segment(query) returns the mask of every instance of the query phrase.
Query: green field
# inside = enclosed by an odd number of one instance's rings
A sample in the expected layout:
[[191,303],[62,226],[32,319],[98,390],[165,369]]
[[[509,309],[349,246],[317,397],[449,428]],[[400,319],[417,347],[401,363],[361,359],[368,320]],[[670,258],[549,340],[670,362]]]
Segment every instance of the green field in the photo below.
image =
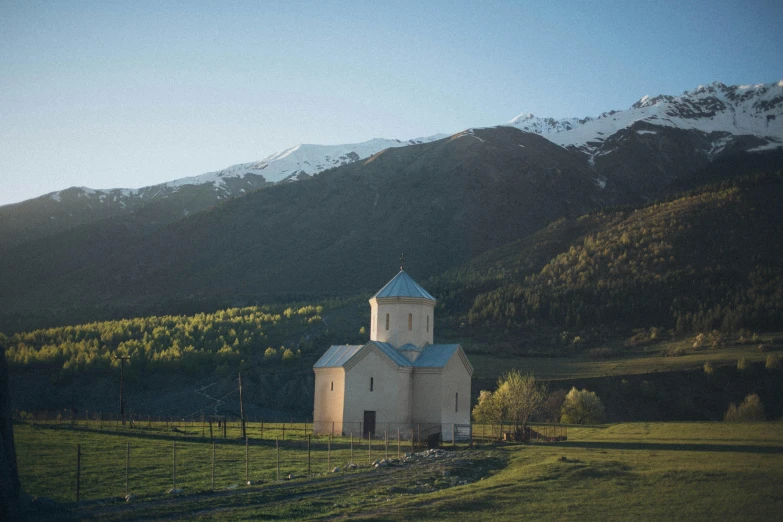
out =
[[[760,351],[757,343],[752,345],[732,343],[718,348],[705,347],[694,349],[692,337],[674,341],[660,342],[643,347],[624,351],[621,356],[595,359],[586,354],[565,358],[539,357],[521,357],[516,356],[505,358],[494,355],[477,354],[471,353],[469,356],[475,370],[474,379],[495,379],[513,367],[527,373],[532,373],[540,380],[564,380],[641,374],[670,371],[686,371],[703,368],[704,363],[709,362],[714,366],[736,366],[739,359],[744,357],[748,362],[763,364],[769,354],[773,353],[783,358],[783,348],[775,335],[763,338],[767,342],[766,351]],[[678,350],[681,355],[666,356]]]
[[[172,485],[172,440],[17,424],[15,431],[21,480],[28,494],[49,496],[61,502],[57,516],[68,513],[75,519],[111,520],[160,518],[190,520],[297,519],[452,519],[457,518],[504,520],[536,519],[547,520],[771,520],[779,517],[783,504],[783,422],[758,423],[632,423],[595,427],[569,428],[567,442],[525,445],[500,443],[448,451],[440,458],[421,458],[379,469],[369,468],[368,459],[383,458],[382,447],[370,458],[365,445],[355,449],[356,471],[327,474],[326,438],[313,443],[312,476],[305,476],[307,452],[300,441],[291,441],[283,451],[284,474],[295,473],[295,479],[277,481],[275,442],[250,447],[250,477],[254,485],[244,485],[244,444],[218,444],[215,491],[211,492],[211,442],[178,441],[177,485],[184,493],[174,496],[164,494]],[[95,499],[74,503],[76,443],[83,448],[82,498]],[[125,490],[125,461],[128,441],[131,445],[130,489],[140,497],[127,505],[121,498]],[[330,466],[344,466],[350,459],[349,449],[341,441],[332,453]],[[389,457],[397,457],[394,445]]]

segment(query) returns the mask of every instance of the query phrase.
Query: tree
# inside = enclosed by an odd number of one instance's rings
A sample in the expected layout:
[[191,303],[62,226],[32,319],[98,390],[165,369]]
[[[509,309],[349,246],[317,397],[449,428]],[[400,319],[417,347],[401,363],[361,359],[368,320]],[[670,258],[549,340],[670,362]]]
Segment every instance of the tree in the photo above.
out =
[[557,423],[560,419],[560,412],[567,393],[564,389],[559,389],[550,393],[546,399],[542,407],[542,416],[548,421]]
[[502,412],[498,401],[493,393],[486,390],[481,390],[478,401],[472,412],[473,417],[475,422],[480,423],[488,423],[499,422],[502,418]]
[[595,392],[591,392],[585,389],[579,391],[574,386],[566,396],[561,411],[561,422],[569,424],[594,424],[598,423],[603,419],[604,413],[604,408],[602,402]]
[[530,374],[523,375],[517,370],[511,370],[498,380],[498,389],[495,394],[499,402],[504,419],[513,421],[516,429],[525,429],[530,418],[539,411],[547,396],[545,387],[537,383],[534,376]]
[[737,406],[732,402],[724,416],[724,421],[730,422],[751,421],[761,421],[765,420],[765,415],[763,406],[757,393],[746,396],[741,406]]
[[484,390],[480,392],[479,400],[473,411],[473,415],[477,422],[498,422],[502,420],[513,421],[517,431],[525,429],[530,418],[540,410],[547,396],[545,387],[537,383],[534,376],[529,374],[523,375],[517,370],[512,370],[499,378],[497,382],[497,389],[494,393]]

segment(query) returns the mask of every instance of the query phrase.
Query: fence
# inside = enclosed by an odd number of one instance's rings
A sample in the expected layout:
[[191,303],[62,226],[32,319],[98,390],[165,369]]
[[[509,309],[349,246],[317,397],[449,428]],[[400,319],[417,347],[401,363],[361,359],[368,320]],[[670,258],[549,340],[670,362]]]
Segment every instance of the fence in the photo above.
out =
[[[17,415],[15,428],[20,477],[28,493],[65,501],[119,497],[130,493],[147,496],[164,494],[170,490],[192,492],[234,488],[247,483],[266,482],[325,473],[349,463],[360,465],[354,472],[366,471],[374,460],[399,457],[439,444],[456,449],[498,441],[513,430],[513,425],[503,423],[490,425],[409,425],[404,428],[377,425],[372,437],[362,438],[361,430],[343,435],[313,435],[313,423],[271,422],[260,420],[245,423],[243,438],[241,420],[233,418],[209,418],[185,420],[176,418],[128,416],[124,427],[120,418],[106,414],[91,414],[86,412],[80,415]],[[539,442],[566,440],[568,427],[556,425],[535,425],[526,430],[526,441]],[[441,432],[448,430],[456,436],[442,442]]]

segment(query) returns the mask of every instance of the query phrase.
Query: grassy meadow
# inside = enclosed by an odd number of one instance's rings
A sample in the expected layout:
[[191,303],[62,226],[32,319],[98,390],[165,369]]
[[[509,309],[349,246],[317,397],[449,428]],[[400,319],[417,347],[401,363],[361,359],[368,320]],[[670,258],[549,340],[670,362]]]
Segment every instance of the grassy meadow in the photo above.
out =
[[[342,441],[336,442],[327,466],[326,438],[313,442],[311,476],[306,476],[306,450],[300,441],[291,441],[282,452],[282,475],[295,474],[295,479],[277,481],[275,441],[250,446],[250,477],[253,485],[244,485],[244,444],[217,444],[215,491],[210,491],[211,442],[178,441],[177,485],[184,492],[176,497],[164,494],[172,487],[172,440],[115,433],[58,429],[20,423],[15,430],[22,487],[32,495],[48,496],[62,503],[56,514],[76,519],[113,520],[161,518],[188,520],[327,519],[334,518],[388,520],[464,518],[502,520],[538,519],[543,520],[770,520],[778,518],[783,505],[783,423],[630,423],[590,427],[569,427],[567,442],[540,444],[490,444],[444,452],[442,457],[421,458],[379,469],[370,468],[366,445],[356,444],[354,461],[361,466],[353,472],[326,473],[328,466],[344,466],[350,459],[350,450]],[[74,503],[76,443],[82,444],[82,503]],[[131,442],[130,490],[139,497],[131,503],[124,503],[126,443]],[[372,458],[384,458],[381,446]],[[389,457],[397,457],[393,445]]]

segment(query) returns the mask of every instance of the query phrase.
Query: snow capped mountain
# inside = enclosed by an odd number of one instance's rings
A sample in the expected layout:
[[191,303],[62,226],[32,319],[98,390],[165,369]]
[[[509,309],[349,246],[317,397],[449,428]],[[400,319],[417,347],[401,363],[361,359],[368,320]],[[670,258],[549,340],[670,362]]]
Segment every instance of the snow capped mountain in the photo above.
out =
[[446,135],[439,134],[432,136],[404,141],[378,138],[357,144],[327,145],[301,144],[271,155],[259,161],[231,166],[220,171],[175,181],[168,184],[194,183],[205,183],[212,179],[218,180],[227,177],[239,177],[249,174],[261,175],[269,182],[275,183],[309,177],[328,169],[337,167],[367,158],[385,149],[429,142],[446,137]]
[[[783,146],[783,80],[773,84],[730,86],[717,82],[688,91],[679,96],[661,95],[654,97],[644,96],[627,110],[606,112],[596,118],[568,119],[537,118],[530,114],[522,114],[506,124],[525,131],[537,133],[562,146],[577,149],[592,156],[600,150],[605,140],[619,131],[632,126],[638,122],[687,130],[693,129],[706,133],[727,133],[731,135],[751,135],[762,139],[764,143],[751,150],[763,150]],[[638,130],[651,133],[655,130]]]

